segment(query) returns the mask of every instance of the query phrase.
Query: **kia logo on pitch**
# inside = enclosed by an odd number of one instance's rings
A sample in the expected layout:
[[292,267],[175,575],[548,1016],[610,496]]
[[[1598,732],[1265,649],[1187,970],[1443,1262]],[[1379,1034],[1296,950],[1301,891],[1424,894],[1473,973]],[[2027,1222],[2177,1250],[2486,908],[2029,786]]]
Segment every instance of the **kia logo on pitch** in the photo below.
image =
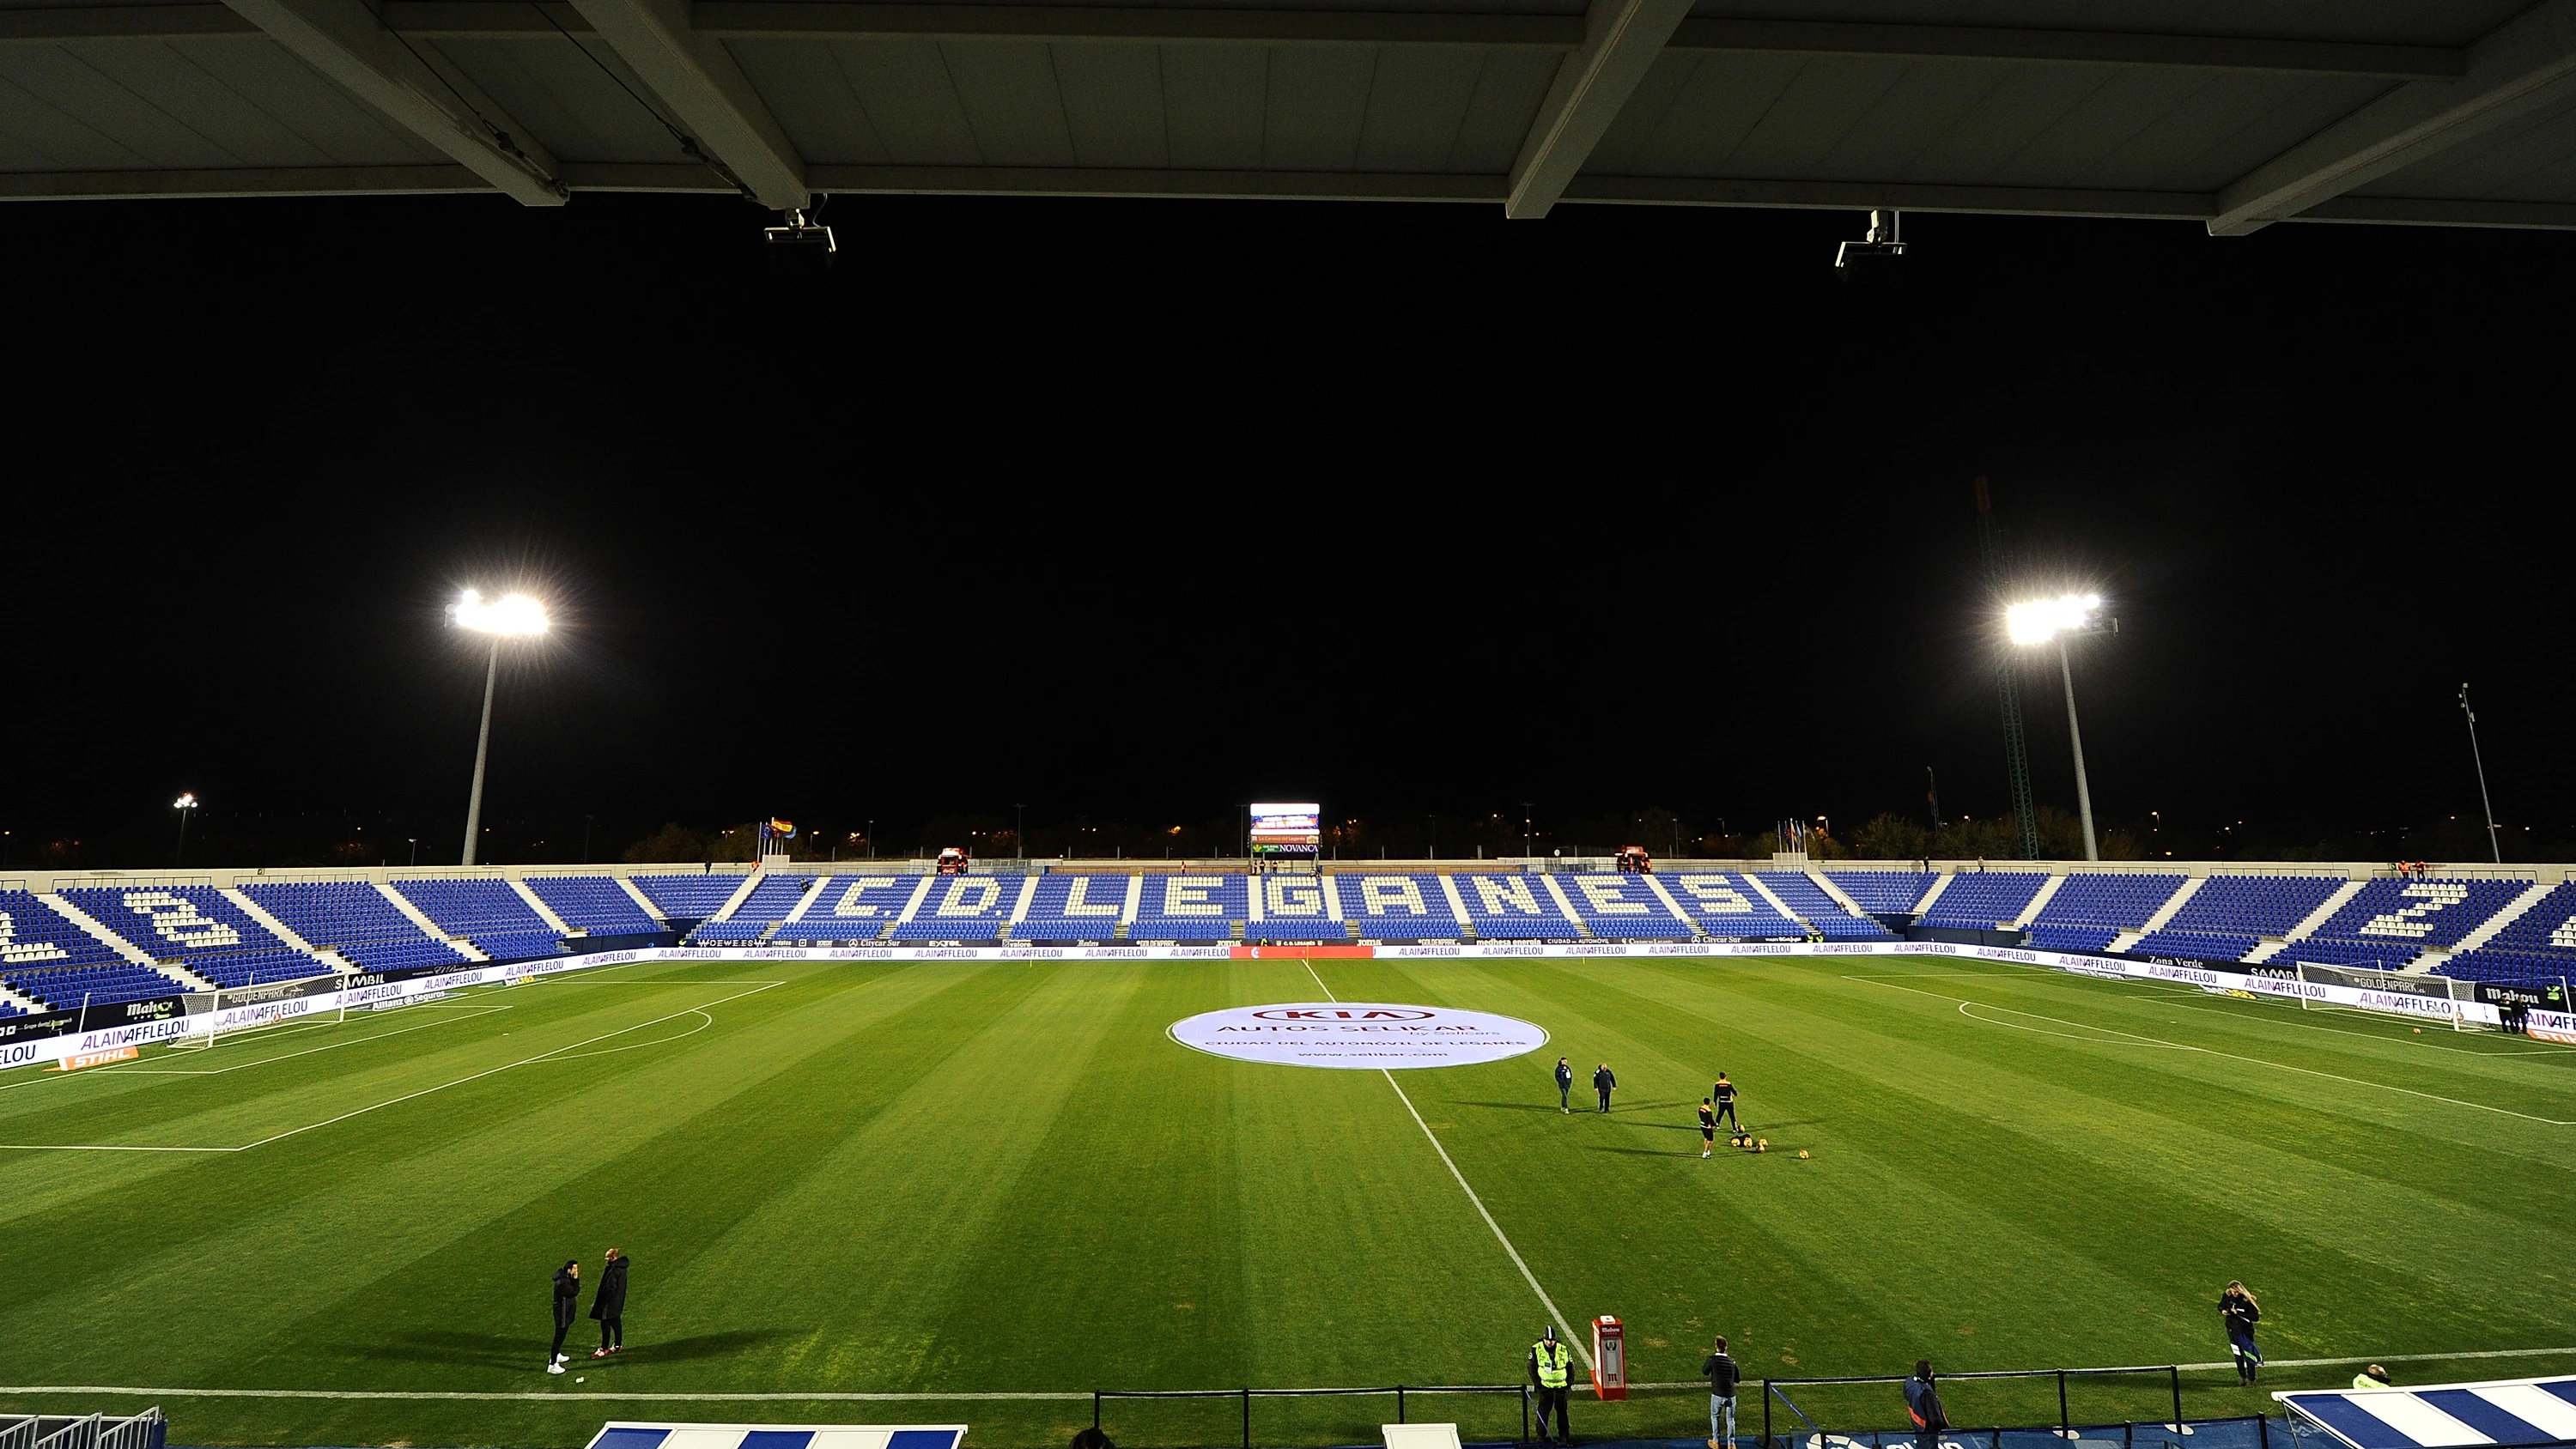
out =
[[1255,1017],[1268,1020],[1424,1020],[1435,1016],[1431,1011],[1386,1009],[1382,1008],[1361,1010],[1310,1008],[1260,1010],[1253,1013]]

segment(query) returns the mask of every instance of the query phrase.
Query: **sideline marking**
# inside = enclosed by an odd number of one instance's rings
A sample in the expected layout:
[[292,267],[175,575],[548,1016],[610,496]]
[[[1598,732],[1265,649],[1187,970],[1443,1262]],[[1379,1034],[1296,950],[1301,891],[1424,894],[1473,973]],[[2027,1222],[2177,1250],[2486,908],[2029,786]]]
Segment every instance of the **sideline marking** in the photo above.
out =
[[376,1041],[469,1019],[473,1016],[511,1010],[509,1003],[477,1004],[466,1016],[435,1018],[387,1031],[216,1068],[117,1067],[109,1070],[130,1075],[158,1075],[209,1076],[268,1065],[324,1051]]
[[240,1153],[254,1149],[509,1070],[554,1059],[579,1059],[564,1055],[586,1046],[707,1009],[786,983],[774,981],[705,1004],[627,1026],[516,1061],[465,1076],[232,1147],[59,1144],[0,1144],[0,1151],[193,1152],[206,1153]]
[[1894,989],[1956,1002],[1967,1019],[1988,1025],[2013,1026],[1969,1015],[1964,1008],[1973,1005],[2070,1027],[2130,1038],[2126,1041],[2095,1041],[2099,1044],[2119,1046],[2154,1046],[2193,1052],[2354,1085],[2364,1086],[2553,1126],[2576,1126],[2576,1121],[2553,1119],[2485,1104],[2209,1048],[2194,1044],[2178,1043],[2089,1023],[2078,1022],[1897,985],[1891,982],[1867,982]]
[[[1379,1069],[1490,1230],[1582,1360],[1588,1371],[1595,1366],[1588,1347],[1553,1301],[1415,1107],[1389,1069]],[[1328,1000],[1338,1001],[1315,969],[1310,958],[1303,958],[1303,963]]]
[[[732,1401],[877,1401],[881,1402],[1028,1401],[1082,1401],[1094,1397],[1089,1391],[858,1392],[854,1391],[681,1393],[677,1392],[395,1391],[135,1387],[123,1386],[66,1385],[58,1386],[0,1386],[0,1394],[109,1395],[163,1397],[429,1401],[606,1400],[697,1402]],[[2267,1359],[2266,1367],[2337,1367],[2372,1363],[2404,1363],[2576,1355],[2576,1347],[2298,1359]],[[1706,1390],[1705,1379],[1672,1383],[1631,1383],[1631,1390]],[[2234,1367],[2232,1361],[2175,1365],[2184,1371],[2210,1371]],[[1436,1390],[1408,1389],[1413,1394]]]

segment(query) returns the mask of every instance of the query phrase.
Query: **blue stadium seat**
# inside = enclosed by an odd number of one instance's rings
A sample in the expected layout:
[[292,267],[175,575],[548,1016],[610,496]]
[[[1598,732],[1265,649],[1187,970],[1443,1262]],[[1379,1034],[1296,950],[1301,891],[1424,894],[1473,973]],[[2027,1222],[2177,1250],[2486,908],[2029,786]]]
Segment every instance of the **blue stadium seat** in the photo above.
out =
[[1557,905],[1540,875],[1521,873],[1476,873],[1456,873],[1452,878],[1479,940],[1579,940],[1578,926]]
[[742,873],[691,872],[687,873],[638,873],[630,878],[667,918],[676,922],[703,921],[720,910],[742,884]]
[[2389,970],[2405,969],[2425,948],[2450,946],[2475,930],[2529,888],[2530,882],[2510,879],[2438,879],[2393,877],[2373,880],[2306,938],[2287,947],[2273,959]]
[[394,880],[392,888],[448,934],[467,939],[494,961],[512,961],[561,953],[560,934],[502,878],[440,878]]
[[657,932],[663,928],[611,875],[579,875],[529,878],[525,883],[554,913],[570,926],[598,935],[633,935]]
[[63,891],[64,898],[156,960],[176,960],[198,976],[225,987],[239,987],[328,974],[330,966],[288,944],[211,886],[171,887],[85,887]]
[[1794,921],[1782,915],[1742,878],[1722,873],[1687,870],[1676,870],[1658,875],[1662,883],[1700,932],[1710,937],[1765,940],[1804,939],[1805,931]]
[[1613,873],[1558,874],[1551,878],[1596,940],[1615,941],[1689,940],[1699,934],[1691,923],[1676,916],[1656,891],[1654,881],[1645,874]]
[[84,1003],[109,1004],[178,994],[186,989],[180,981],[158,970],[132,963],[28,891],[0,889],[0,978],[17,992],[55,1010],[73,1009]]
[[2341,877],[2277,874],[2227,874],[2210,876],[2166,924],[2131,947],[2131,953],[2219,963],[2241,960],[2265,935],[2282,936],[2311,914],[2346,883]]
[[429,936],[370,883],[350,881],[256,882],[241,887],[244,894],[316,948],[333,949],[365,970],[374,971],[454,964],[470,959],[445,942]]
[[1803,872],[1755,872],[1755,876],[1796,915],[1806,920],[1827,940],[1895,940],[1895,934],[1867,916],[1856,916],[1836,901]]
[[2049,878],[2048,871],[2012,869],[1957,873],[1923,913],[1918,925],[1957,930],[1994,930],[2017,919]]
[[2073,872],[2038,913],[2027,933],[2028,944],[2043,949],[2076,952],[2102,952],[2122,932],[2140,928],[2188,879],[2179,873]]
[[1874,914],[1910,914],[1938,876],[1931,873],[1910,871],[1860,870],[1826,870],[1826,877],[1867,912]]
[[[1025,917],[1010,933],[1016,942],[1106,944],[1117,939],[1118,927],[1134,878],[1130,875],[1067,871],[1040,876]],[[1142,884],[1150,890],[1155,880],[1149,879]]]
[[2576,880],[2557,885],[2480,947],[2457,954],[2436,968],[2437,972],[2466,980],[2539,988],[2576,978]]
[[928,892],[922,896],[911,920],[895,926],[891,939],[908,942],[952,942],[962,944],[982,944],[999,940],[1024,886],[1024,878],[969,874],[934,878]]
[[820,894],[796,922],[781,924],[773,940],[808,946],[860,945],[879,941],[925,881],[921,875],[884,873],[833,877],[820,888]]
[[[1148,874],[1141,881],[1137,918],[1128,930],[1128,940],[1183,943],[1215,943],[1233,939],[1235,926],[1249,922],[1251,881],[1247,875],[1214,873]],[[1104,899],[1100,886],[1088,892],[1092,900]]]
[[1463,939],[1466,929],[1459,922],[1438,875],[1430,874],[1348,874],[1331,877],[1345,920],[1357,929],[1361,939],[1383,942],[1454,941]]

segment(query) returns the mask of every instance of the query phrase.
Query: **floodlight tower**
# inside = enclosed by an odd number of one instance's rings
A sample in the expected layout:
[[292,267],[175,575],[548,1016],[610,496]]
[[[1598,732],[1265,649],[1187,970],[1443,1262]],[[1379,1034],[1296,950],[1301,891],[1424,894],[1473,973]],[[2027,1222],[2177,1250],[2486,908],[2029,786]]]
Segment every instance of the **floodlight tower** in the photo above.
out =
[[2080,816],[2087,862],[2097,862],[2099,858],[2072,683],[2067,640],[2070,635],[2117,634],[2117,619],[2097,620],[2102,601],[2099,595],[2067,595],[2051,600],[2034,601],[2010,606],[2006,615],[2008,635],[2014,645],[2031,646],[2054,642],[2059,652],[2067,707]]
[[185,837],[190,816],[200,804],[192,792],[183,792],[173,802],[173,808],[178,817],[178,839],[173,868],[183,867]]
[[2475,730],[2475,716],[2469,702],[2468,685],[2464,682],[2460,688],[2459,703],[2465,716],[2472,746],[2473,758],[2480,787],[2482,805],[2486,818],[2492,853],[2497,864],[2501,864],[2500,838],[2493,814]]
[[[2038,859],[2039,849],[2026,746],[2013,659],[2008,653],[1998,658],[1998,686],[2006,743],[2009,787],[2017,826],[2017,844],[2022,859]],[[1990,596],[2002,598],[2005,588],[2000,526],[1994,517],[1986,478],[1975,479],[1981,559]]]
[[479,824],[500,650],[506,639],[540,637],[548,631],[550,617],[542,603],[527,595],[514,592],[488,604],[475,589],[466,589],[448,611],[451,625],[491,636],[486,683],[461,861],[467,867],[476,864]]

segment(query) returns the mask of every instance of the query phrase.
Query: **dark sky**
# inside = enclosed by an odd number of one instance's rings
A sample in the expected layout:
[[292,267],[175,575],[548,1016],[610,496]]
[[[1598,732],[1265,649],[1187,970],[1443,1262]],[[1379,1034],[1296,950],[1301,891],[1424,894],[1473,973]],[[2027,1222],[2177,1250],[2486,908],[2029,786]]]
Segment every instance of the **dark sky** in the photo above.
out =
[[[488,809],[503,817],[713,825],[761,814],[897,822],[953,811],[1199,821],[1255,796],[1322,797],[1338,814],[1674,808],[1693,821],[1918,809],[1929,764],[1953,813],[2001,811],[2006,793],[1969,480],[1988,475],[2026,587],[2098,587],[2122,625],[2077,664],[2097,810],[2346,831],[2476,810],[2457,687],[2473,681],[2498,815],[2545,838],[2576,836],[2567,752],[2567,240],[2550,235],[2287,225],[2225,241],[2180,224],[1909,217],[1909,279],[1892,293],[1838,287],[1828,263],[1858,215],[1566,206],[1539,224],[1472,207],[848,198],[831,208],[843,261],[821,284],[767,278],[742,203],[584,196],[560,212],[475,200],[17,206],[0,241],[13,286],[15,456],[5,551],[13,641],[0,821],[27,837],[161,830],[182,787],[236,819],[307,812],[454,840],[471,760],[480,660],[440,623],[456,586],[529,584],[558,603],[560,635],[504,671]],[[2055,671],[2028,676],[2032,760],[2042,802],[2073,803]]]

